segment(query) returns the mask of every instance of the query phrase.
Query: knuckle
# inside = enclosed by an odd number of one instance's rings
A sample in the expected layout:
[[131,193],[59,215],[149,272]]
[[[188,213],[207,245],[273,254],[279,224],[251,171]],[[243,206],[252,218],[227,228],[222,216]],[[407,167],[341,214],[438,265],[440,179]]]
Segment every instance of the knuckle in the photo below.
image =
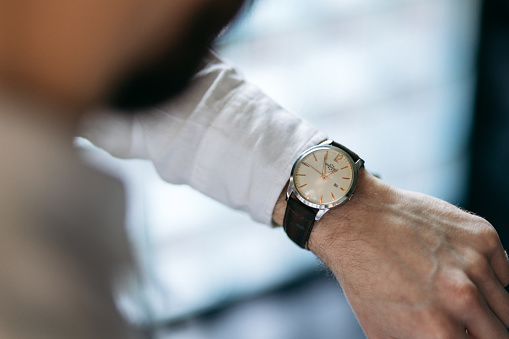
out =
[[465,279],[459,281],[455,280],[451,281],[444,292],[447,297],[448,301],[453,307],[459,311],[469,310],[474,312],[480,306],[479,297],[479,293],[476,286],[470,281]]
[[477,289],[474,284],[469,282],[467,283],[460,283],[453,291],[452,297],[453,296],[457,306],[465,310],[474,310],[478,307],[479,303],[479,297]]
[[492,252],[499,248],[500,242],[499,236],[497,232],[493,226],[488,222],[483,219],[479,223],[479,235],[483,241],[488,251]]
[[466,263],[466,271],[468,275],[472,277],[476,281],[484,281],[491,278],[492,273],[487,258],[484,256],[476,254],[472,254],[468,259]]

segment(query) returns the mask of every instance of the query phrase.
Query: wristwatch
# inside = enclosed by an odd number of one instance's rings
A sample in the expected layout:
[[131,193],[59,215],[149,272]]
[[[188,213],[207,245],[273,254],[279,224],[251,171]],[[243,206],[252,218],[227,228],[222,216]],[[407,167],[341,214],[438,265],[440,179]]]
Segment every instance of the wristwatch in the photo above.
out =
[[297,159],[292,168],[286,197],[287,205],[283,222],[284,229],[287,234],[298,246],[307,249],[308,241],[315,222],[319,221],[331,208],[335,208],[350,200],[356,187],[358,172],[364,165],[364,161],[356,154],[344,146],[331,140],[327,140],[303,152]]

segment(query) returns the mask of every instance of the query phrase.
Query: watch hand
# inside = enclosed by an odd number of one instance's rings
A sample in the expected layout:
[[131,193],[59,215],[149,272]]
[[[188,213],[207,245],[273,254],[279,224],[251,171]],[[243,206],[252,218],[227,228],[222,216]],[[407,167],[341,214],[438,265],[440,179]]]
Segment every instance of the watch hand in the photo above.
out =
[[326,167],[326,162],[328,155],[328,151],[327,151],[324,157],[322,172],[321,175],[322,173],[322,179],[325,173]]
[[329,172],[331,173],[324,174],[324,177],[327,178],[328,178],[328,176],[338,171],[338,169],[334,169],[336,170]]
[[328,151],[327,151],[324,157],[324,159],[322,171],[321,176],[320,178],[323,179],[329,179],[325,174],[326,166],[326,162],[328,155]]
[[306,166],[311,168],[317,172],[321,175],[323,174],[318,170],[312,166],[305,162],[302,162],[302,164]]
[[313,167],[310,168],[312,168],[321,175],[320,178],[323,179],[328,179],[328,180],[330,179],[322,174],[324,173],[322,173]]

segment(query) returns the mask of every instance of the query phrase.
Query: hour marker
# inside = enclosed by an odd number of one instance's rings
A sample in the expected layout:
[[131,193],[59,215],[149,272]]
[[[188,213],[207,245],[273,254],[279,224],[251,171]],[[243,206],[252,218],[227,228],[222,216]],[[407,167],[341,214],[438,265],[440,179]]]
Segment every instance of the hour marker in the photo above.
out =
[[309,195],[308,194],[307,199],[311,199],[310,198],[313,192],[312,190]]
[[320,194],[320,203],[322,203],[322,196],[324,195]]
[[335,198],[332,192],[331,193],[332,199],[335,200]]
[[300,189],[304,187],[308,185],[306,184],[303,185],[297,188]]
[[340,189],[345,193],[346,193],[346,190],[345,189],[341,187]]
[[295,176],[306,176],[306,174],[295,174]]
[[337,164],[339,160],[343,159],[344,156],[342,154],[338,154],[334,160]]
[[316,155],[314,153],[312,154],[316,162],[318,161]]
[[341,169],[341,170],[351,167],[351,165],[347,165],[349,166],[346,166],[342,168]]
[[326,151],[326,154],[324,159],[325,159],[326,162],[328,155],[328,151]]
[[352,180],[352,178],[348,178],[344,177],[341,179],[348,180]]

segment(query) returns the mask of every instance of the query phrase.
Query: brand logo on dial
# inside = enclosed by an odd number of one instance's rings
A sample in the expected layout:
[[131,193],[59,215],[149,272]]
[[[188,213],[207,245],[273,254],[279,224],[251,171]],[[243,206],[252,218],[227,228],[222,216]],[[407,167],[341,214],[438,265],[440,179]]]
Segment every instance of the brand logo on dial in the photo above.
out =
[[329,171],[334,171],[336,169],[334,165],[332,164],[326,163],[326,165]]

